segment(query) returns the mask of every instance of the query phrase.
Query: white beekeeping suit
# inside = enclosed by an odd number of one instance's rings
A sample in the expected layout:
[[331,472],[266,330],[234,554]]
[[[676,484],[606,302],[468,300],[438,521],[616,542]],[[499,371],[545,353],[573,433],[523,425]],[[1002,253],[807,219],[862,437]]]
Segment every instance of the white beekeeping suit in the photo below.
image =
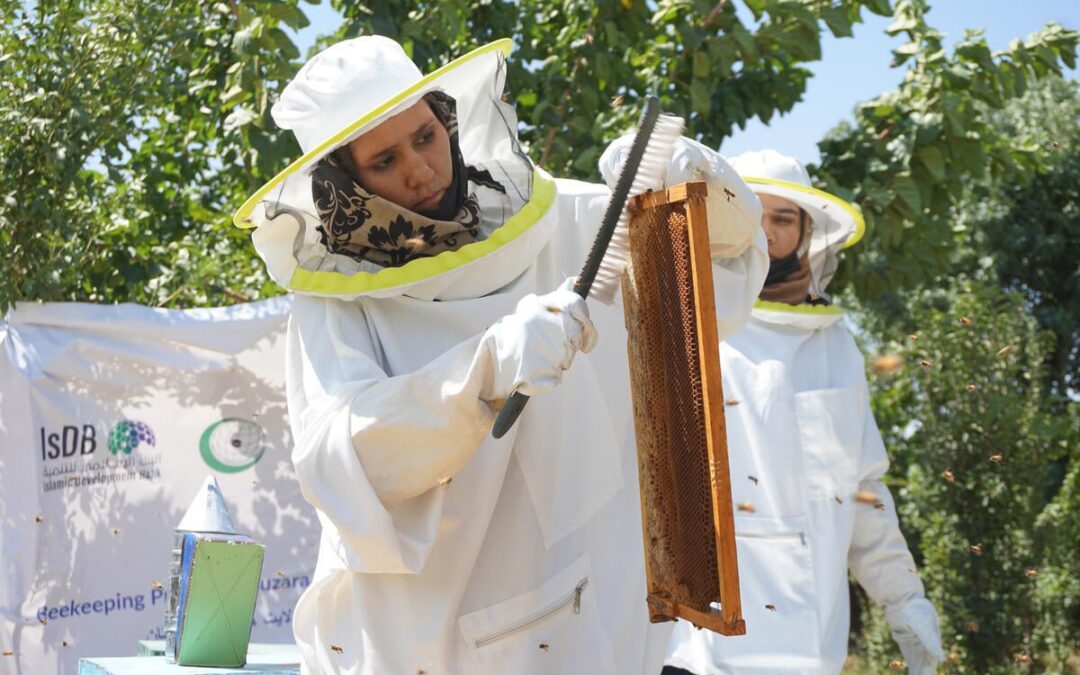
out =
[[742,603],[747,629],[745,637],[722,637],[679,621],[671,640],[665,664],[700,675],[735,673],[809,674],[840,673],[846,657],[849,626],[848,569],[874,600],[882,605],[911,672],[928,675],[943,657],[936,611],[928,601],[900,529],[890,493],[881,480],[889,465],[885,449],[870,409],[864,362],[838,308],[823,302],[825,288],[836,269],[838,251],[856,243],[864,233],[861,215],[848,203],[812,187],[803,165],[772,150],[743,154],[730,162],[767,205],[766,195],[781,197],[803,209],[812,220],[808,244],[799,239],[811,276],[801,304],[758,301],[746,326],[726,339],[720,347],[725,397],[733,403],[725,408],[734,503],[743,505],[735,520]]
[[[306,154],[253,196],[235,217],[240,226],[255,226],[254,242],[275,280],[296,295],[288,336],[288,400],[295,445],[293,460],[304,495],[318,510],[322,533],[316,577],[295,608],[294,627],[305,673],[442,674],[656,673],[671,629],[647,623],[639,503],[621,308],[583,304],[561,286],[583,263],[609,196],[606,186],[554,179],[532,163],[517,143],[514,110],[502,101],[509,39],[489,44],[423,77],[394,41],[364,36],[332,46],[307,63],[273,108],[276,121],[294,132]],[[478,234],[473,242],[390,267],[329,250],[312,196],[312,169],[328,153],[405,110],[434,90],[456,100],[460,146],[480,208]],[[768,266],[758,202],[730,171],[723,179],[742,196],[723,211],[738,242],[716,259],[718,304],[726,314],[729,333],[746,320]],[[497,441],[489,434],[499,404],[516,386],[535,395],[511,432]]]

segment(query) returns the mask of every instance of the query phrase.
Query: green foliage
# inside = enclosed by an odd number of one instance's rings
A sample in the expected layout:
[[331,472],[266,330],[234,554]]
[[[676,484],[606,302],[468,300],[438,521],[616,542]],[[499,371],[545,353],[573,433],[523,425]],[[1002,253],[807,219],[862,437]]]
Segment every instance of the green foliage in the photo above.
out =
[[[0,272],[0,309],[18,300],[131,301],[164,306],[222,304],[276,293],[244,234],[229,227],[229,213],[296,153],[295,141],[275,128],[268,109],[302,60],[287,31],[308,24],[296,0],[208,3],[195,0],[173,0],[165,4],[115,0],[22,3],[0,2],[5,31],[0,36],[0,242],[7,254]],[[753,0],[754,26],[744,26],[728,2],[669,0],[651,6],[641,0],[597,3],[571,0],[558,5],[538,0],[333,3],[346,19],[338,31],[321,43],[364,32],[396,36],[425,71],[492,39],[512,35],[519,46],[510,75],[525,139],[540,162],[559,174],[592,178],[602,144],[633,124],[645,92],[659,92],[668,108],[689,116],[692,129],[708,142],[718,142],[735,124],[789,110],[803,93],[809,72],[800,64],[819,57],[820,31],[849,34],[863,7],[887,13],[887,0]]]
[[[961,279],[940,290],[911,293],[908,307],[915,331],[881,340],[881,349],[901,356],[906,366],[897,373],[872,379],[875,412],[894,461],[892,475],[905,475],[896,498],[908,539],[921,553],[920,573],[942,618],[943,643],[950,656],[949,672],[998,673],[1037,671],[1060,672],[1072,646],[1080,641],[1080,580],[1076,575],[1080,558],[1080,504],[1077,500],[1076,448],[1080,445],[1080,414],[1077,403],[1061,401],[1056,414],[1049,407],[1044,362],[1053,348],[1053,335],[1041,330],[1019,293],[1002,293],[995,284]],[[867,661],[882,670],[899,652],[884,636],[887,627],[871,613],[864,645]],[[1063,484],[1056,468],[1070,457],[1072,469]]]
[[[6,252],[0,270],[0,309],[22,299],[106,302],[131,301],[161,306],[223,304],[275,293],[245,235],[229,226],[229,212],[286,157],[287,147],[274,154],[276,132],[247,131],[265,122],[266,89],[254,75],[251,86],[261,102],[247,105],[245,96],[230,98],[235,106],[248,105],[263,117],[242,124],[221,95],[250,69],[282,79],[292,73],[273,53],[280,43],[263,44],[262,65],[249,65],[241,36],[254,22],[246,7],[264,8],[282,3],[244,3],[246,8],[192,0],[163,3],[72,0],[65,2],[7,3],[0,5],[5,27],[0,37],[0,246]],[[277,20],[263,18],[267,34],[278,35]]]
[[[175,306],[216,304],[275,293],[242,233],[228,226],[228,213],[297,153],[294,140],[274,127],[268,109],[303,59],[286,31],[308,24],[298,0],[209,1],[173,0],[160,6],[125,0],[68,0],[29,4],[0,2],[6,30],[0,37],[0,163],[0,243],[9,253],[0,272],[0,308],[20,299],[126,301]],[[730,0],[563,0],[461,0],[352,3],[330,0],[344,22],[318,45],[365,32],[395,36],[425,72],[497,37],[512,36],[517,46],[508,74],[526,145],[535,159],[558,175],[595,179],[597,159],[605,143],[633,124],[646,94],[658,93],[666,109],[687,117],[690,133],[713,146],[753,117],[765,121],[792,108],[807,88],[807,63],[820,57],[821,34],[850,35],[865,11],[890,14],[889,0],[742,0],[753,18],[743,21]],[[947,214],[966,170],[1025,168],[1024,155],[992,135],[967,93],[989,103],[1006,100],[1074,58],[1077,34],[1054,26],[996,56],[973,34],[946,57],[937,34],[923,23],[923,0],[899,0],[892,31],[909,35],[908,45],[897,50],[897,61],[911,63],[903,88],[860,109],[854,124],[824,144],[823,179],[862,202],[874,235],[849,270],[860,269],[858,292],[872,296],[940,272],[951,243]]]
[[[296,153],[295,141],[275,128],[268,109],[303,59],[286,31],[308,24],[296,0],[210,3],[192,0],[145,4],[128,0],[76,0],[30,3],[0,2],[5,31],[0,37],[0,197],[0,244],[8,254],[0,271],[0,309],[22,299],[106,302],[129,301],[166,306],[221,304],[276,293],[243,233],[229,227],[228,214]],[[397,37],[426,72],[491,39],[512,35],[518,45],[509,73],[525,140],[541,163],[561,175],[592,177],[602,145],[634,122],[645,93],[659,92],[667,108],[689,117],[692,131],[715,145],[735,125],[789,110],[803,93],[809,73],[801,64],[819,57],[821,30],[847,36],[865,8],[887,14],[888,0],[747,0],[755,19],[746,27],[728,2],[666,0],[652,5],[641,0],[551,3],[539,0],[333,3],[346,20],[320,44],[363,32]]]
[[852,197],[862,208],[867,224],[867,239],[849,255],[844,268],[833,285],[836,290],[851,282],[857,295],[874,300],[906,288],[914,288],[949,271],[954,251],[965,242],[965,233],[956,231],[953,210],[974,180],[985,180],[997,185],[1031,174],[1038,166],[1037,147],[999,131],[987,112],[1023,95],[1031,84],[1060,74],[1062,65],[1074,66],[1080,33],[1051,24],[1023,41],[1016,40],[1004,51],[993,54],[979,32],[968,32],[949,54],[942,46],[942,35],[926,24],[924,16],[928,8],[925,0],[898,0],[889,33],[906,36],[908,42],[894,50],[894,65],[908,64],[901,87],[858,107],[853,123],[839,127],[819,144],[823,158],[816,175],[831,191]]
[[810,73],[802,64],[820,58],[821,31],[848,36],[864,9],[888,15],[888,0],[746,0],[755,20],[750,26],[738,19],[733,2],[709,0],[565,0],[556,4],[545,0],[449,0],[437,3],[416,0],[357,3],[335,0],[331,2],[347,21],[330,41],[363,33],[382,33],[400,40],[425,72],[496,37],[513,36],[517,47],[510,61],[509,83],[522,125],[521,136],[534,159],[557,175],[589,179],[597,176],[596,161],[607,142],[635,123],[645,95],[659,94],[664,109],[686,117],[690,132],[712,146],[756,116],[766,122],[775,114],[789,111],[804,93]]
[[958,257],[957,266],[973,271],[985,266],[996,274],[1000,285],[1021,292],[1042,327],[1056,334],[1056,347],[1048,357],[1048,377],[1054,391],[1060,394],[1080,387],[1080,264],[1075,253],[1080,249],[1080,86],[1075,82],[1054,79],[1030,90],[1026,95],[994,114],[993,123],[1000,133],[1038,151],[1041,167],[1035,174],[1019,180],[977,183],[958,210],[971,241]]

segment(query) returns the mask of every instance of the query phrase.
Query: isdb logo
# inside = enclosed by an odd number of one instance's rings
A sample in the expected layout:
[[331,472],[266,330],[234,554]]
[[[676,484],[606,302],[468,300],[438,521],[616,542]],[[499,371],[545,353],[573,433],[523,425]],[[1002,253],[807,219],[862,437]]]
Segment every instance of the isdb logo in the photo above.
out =
[[151,428],[143,422],[131,420],[122,420],[114,426],[109,435],[108,446],[111,453],[117,455],[121,453],[129,455],[141,444],[146,444],[150,446],[155,446],[156,442],[154,434]]

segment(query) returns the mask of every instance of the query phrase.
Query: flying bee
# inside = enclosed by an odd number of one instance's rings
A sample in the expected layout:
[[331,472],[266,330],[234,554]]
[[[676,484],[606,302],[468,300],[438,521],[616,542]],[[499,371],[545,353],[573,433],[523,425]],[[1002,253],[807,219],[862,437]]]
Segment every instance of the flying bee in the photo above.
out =
[[735,406],[739,405],[740,401],[738,399],[730,398],[724,401],[725,405],[728,406]]
[[980,629],[978,622],[973,620],[968,623],[966,627],[968,631],[974,633],[978,633]]
[[754,513],[756,510],[754,506],[749,502],[740,502],[737,507],[739,511],[750,513]]
[[11,650],[4,650],[3,652],[3,656],[13,656],[14,652]]
[[975,554],[983,554],[983,547],[979,544],[974,544],[969,547],[970,551]]
[[998,350],[995,356],[998,357],[1002,357],[1010,353],[1012,349],[1012,345],[1007,345]]
[[946,469],[941,474],[944,479],[950,483],[955,483],[955,477],[953,473],[950,469]]
[[898,355],[892,354],[886,354],[873,359],[871,363],[871,371],[875,374],[879,375],[892,373],[901,369],[903,365],[903,358]]
[[914,342],[918,341],[919,337],[918,333],[915,333],[908,335],[907,338],[910,342]]
[[122,529],[120,528],[113,528],[112,533],[116,536],[120,535],[122,533]]
[[44,517],[40,515],[36,515],[38,516],[35,516],[35,522],[37,523],[41,523],[44,521]]
[[623,94],[619,94],[612,98],[610,102],[612,107],[616,108],[622,105],[624,98]]
[[933,367],[930,361],[925,359],[920,361],[920,365],[927,373],[931,372]]
[[159,590],[163,588],[162,582],[158,581],[153,581],[150,585],[152,589]]
[[903,670],[905,667],[905,663],[901,660],[895,659],[889,662],[889,668],[895,670]]
[[977,389],[976,388],[975,384],[968,383],[970,384],[966,385],[966,390],[969,392],[973,392]]
[[1002,463],[1004,460],[1003,454],[993,454],[988,460],[992,462],[998,464]]
[[283,571],[279,571],[275,574],[279,577],[286,577],[286,575]]
[[438,484],[441,486],[445,486],[449,484],[453,479],[453,477],[452,476],[448,476],[439,480]]
[[1032,660],[1029,654],[1025,652],[1017,652],[1013,657],[1016,662],[1022,664],[1029,664]]
[[1024,576],[1028,578],[1032,578],[1037,577],[1039,571],[1035,568],[1029,568],[1024,571]]
[[550,650],[550,645],[546,643],[540,643],[539,645],[539,649],[546,652]]
[[873,505],[879,502],[877,494],[871,491],[860,491],[855,493],[854,498],[857,502],[864,504]]
[[775,612],[778,609],[772,604],[766,604],[765,607],[767,610]]
[[967,317],[961,317],[959,321],[960,321],[961,325],[966,327],[970,327],[973,323],[971,319]]
[[843,504],[843,499],[838,496],[839,495],[834,495],[834,500],[835,500],[837,504]]
[[337,652],[335,653],[343,654],[343,649],[340,645],[334,644],[333,643],[330,647],[332,651]]
[[753,475],[748,475],[747,478],[753,482],[756,486],[759,482],[759,478]]

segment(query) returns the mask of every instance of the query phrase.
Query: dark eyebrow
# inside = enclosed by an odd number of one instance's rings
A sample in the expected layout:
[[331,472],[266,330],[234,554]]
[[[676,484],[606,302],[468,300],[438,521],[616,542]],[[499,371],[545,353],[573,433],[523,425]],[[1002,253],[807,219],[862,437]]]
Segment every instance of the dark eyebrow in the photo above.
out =
[[434,124],[435,120],[429,120],[425,122],[414,132],[413,137],[414,139],[430,131]]
[[[365,163],[378,162],[383,156],[393,152],[395,146],[392,145],[371,155]],[[412,138],[415,139],[423,134],[431,128],[435,121],[434,119],[430,119],[421,124],[419,128],[412,133]]]
[[389,154],[393,152],[395,146],[392,145],[371,155],[365,160],[364,164],[369,164],[378,162],[383,156]]
[[799,211],[795,209],[783,207],[782,208],[770,209],[774,214],[797,215]]

